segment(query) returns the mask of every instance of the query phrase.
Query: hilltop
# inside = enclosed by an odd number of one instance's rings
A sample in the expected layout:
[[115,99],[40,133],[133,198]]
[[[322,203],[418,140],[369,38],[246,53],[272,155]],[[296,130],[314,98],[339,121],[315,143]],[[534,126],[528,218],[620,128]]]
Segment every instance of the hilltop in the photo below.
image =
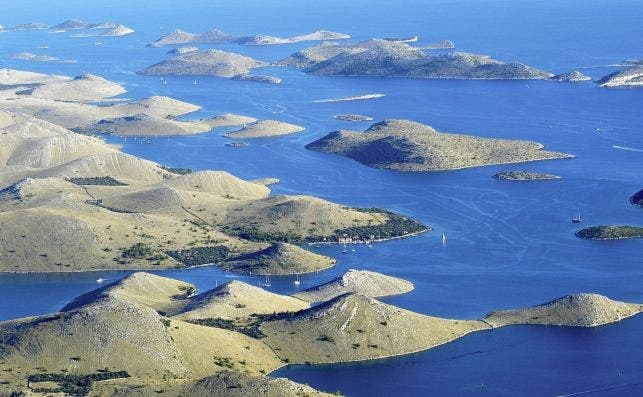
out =
[[373,298],[402,294],[412,291],[414,287],[413,284],[405,280],[366,270],[360,270],[350,269],[342,275],[324,284],[310,288],[294,294],[294,296],[311,303],[331,300],[336,297],[348,293],[355,293]]
[[482,79],[548,79],[552,74],[518,63],[505,63],[487,56],[460,52],[450,52],[434,55],[426,54],[419,48],[413,47],[403,42],[378,39],[371,39],[359,43],[342,45],[323,43],[319,46],[308,48],[280,61],[280,64],[302,67],[306,73],[323,76],[371,76],[425,78]]
[[233,53],[217,50],[197,50],[181,54],[171,59],[159,62],[138,72],[143,75],[166,76],[171,75],[204,75],[230,78],[237,75],[246,74],[252,69],[261,67],[270,66],[267,62],[259,61],[252,58]]
[[365,165],[378,168],[406,171],[434,171],[456,169],[496,164],[504,164],[553,159],[571,158],[571,155],[543,150],[543,145],[536,142],[487,138],[439,132],[428,126],[407,120],[388,120],[374,124],[364,132],[337,131],[306,145],[307,149],[328,153],[340,154],[351,158]]

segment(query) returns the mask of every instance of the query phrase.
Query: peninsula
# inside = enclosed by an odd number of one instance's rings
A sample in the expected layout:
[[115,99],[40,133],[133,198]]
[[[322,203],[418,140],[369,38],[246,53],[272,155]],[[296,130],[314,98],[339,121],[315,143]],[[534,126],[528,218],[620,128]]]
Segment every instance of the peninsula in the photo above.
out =
[[[155,390],[192,396],[231,395],[259,395],[259,391],[278,396],[325,395],[306,386],[282,379],[274,379],[266,374],[285,365],[332,363],[368,360],[406,354],[428,349],[453,341],[469,333],[515,324],[595,327],[619,321],[643,311],[643,305],[615,301],[596,294],[569,295],[544,304],[528,308],[495,311],[479,320],[455,320],[419,314],[384,303],[359,293],[351,292],[335,296],[337,282],[315,289],[334,293],[315,296],[323,301],[315,307],[297,297],[275,294],[239,281],[233,281],[200,293],[190,283],[140,272],[80,296],[56,313],[40,316],[0,322],[0,368],[3,372],[0,394],[25,393],[65,393],[79,396],[94,395],[153,395]],[[386,290],[400,293],[410,290],[410,283],[371,272],[358,272],[354,280],[373,281]],[[369,286],[361,282],[352,287],[369,290]]]
[[597,83],[599,87],[612,88],[617,88],[621,87],[626,88],[632,88],[643,87],[643,67],[638,66],[612,73],[600,79]]
[[307,149],[328,153],[340,154],[351,158],[363,164],[371,167],[404,171],[439,171],[497,164],[505,164],[554,159],[572,158],[573,156],[557,152],[545,151],[541,143],[526,141],[487,138],[439,132],[428,126],[408,120],[388,120],[374,124],[364,132],[344,131],[333,132],[307,145]]

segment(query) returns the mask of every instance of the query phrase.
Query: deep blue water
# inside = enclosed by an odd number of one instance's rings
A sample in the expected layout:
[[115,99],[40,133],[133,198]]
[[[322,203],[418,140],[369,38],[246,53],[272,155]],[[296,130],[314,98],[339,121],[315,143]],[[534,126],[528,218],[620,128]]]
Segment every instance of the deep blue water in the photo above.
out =
[[[194,136],[153,139],[151,144],[108,138],[124,144],[124,151],[172,166],[227,170],[243,178],[278,177],[282,182],[272,187],[275,193],[310,194],[348,205],[384,207],[416,218],[436,228],[434,232],[341,254],[337,246],[317,249],[339,259],[335,269],[302,277],[302,289],[323,282],[350,268],[365,268],[409,279],[417,285],[414,292],[385,301],[426,314],[459,318],[477,318],[494,309],[538,304],[572,292],[597,292],[619,300],[643,302],[643,241],[587,242],[574,237],[571,216],[579,211],[587,224],[615,223],[643,225],[643,210],[629,206],[628,197],[643,186],[643,151],[643,107],[643,90],[605,90],[590,82],[575,84],[509,81],[440,81],[368,78],[328,78],[308,76],[296,70],[273,68],[265,72],[283,77],[281,86],[201,77],[195,87],[192,78],[168,78],[168,85],[161,85],[158,78],[137,76],[134,72],[165,58],[167,49],[144,48],[145,44],[176,27],[196,32],[217,27],[230,33],[288,36],[323,29],[347,32],[357,40],[373,37],[420,35],[420,43],[452,39],[459,50],[488,54],[503,60],[518,61],[557,73],[579,68],[598,79],[626,58],[643,58],[643,12],[638,1],[457,1],[353,2],[327,1],[318,6],[296,1],[255,2],[165,1],[148,2],[100,1],[41,1],[1,1],[0,25],[9,26],[33,20],[53,24],[74,16],[92,22],[113,20],[138,30],[134,35],[118,38],[69,38],[67,33],[27,32],[0,32],[0,66],[69,75],[91,72],[122,83],[130,91],[122,97],[134,99],[149,95],[168,95],[203,106],[192,118],[231,112],[297,123],[308,128],[303,134],[253,141],[247,148],[228,148],[219,131]],[[275,373],[327,390],[340,390],[353,396],[388,395],[556,395],[627,383],[623,388],[602,390],[591,395],[642,395],[643,361],[642,316],[593,330],[539,327],[512,327],[468,336],[456,342],[415,355],[360,364],[286,368]],[[576,154],[575,159],[424,174],[412,174],[369,169],[349,159],[304,150],[303,145],[339,128],[365,129],[370,123],[349,123],[331,119],[338,113],[363,113],[377,118],[407,118],[426,123],[439,130],[487,136],[538,140],[549,149]],[[55,311],[74,297],[96,287],[96,278],[117,279],[128,272],[98,272],[67,275],[0,275],[0,320]],[[158,273],[191,281],[203,290],[232,278],[212,267]],[[559,174],[563,180],[528,183],[507,183],[490,178],[496,171],[515,168]],[[275,61],[311,43],[281,46],[246,47],[227,44],[214,47]],[[41,63],[12,60],[9,55],[22,51],[57,56],[77,63]],[[312,100],[365,93],[385,93],[387,97],[370,101],[320,104]],[[294,293],[291,277],[273,279],[274,292]],[[444,246],[438,237],[444,231],[448,241]]]

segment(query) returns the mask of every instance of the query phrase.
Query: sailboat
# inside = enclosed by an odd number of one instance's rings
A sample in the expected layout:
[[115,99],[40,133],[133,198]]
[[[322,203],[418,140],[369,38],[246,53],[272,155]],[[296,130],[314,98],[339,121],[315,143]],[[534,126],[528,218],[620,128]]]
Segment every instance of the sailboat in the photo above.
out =
[[266,274],[266,277],[264,282],[263,285],[262,283],[263,287],[267,287],[267,288],[271,287],[270,281],[268,276]]
[[100,284],[104,282],[105,280],[102,278],[100,278],[95,281]]
[[197,85],[197,81],[195,79],[193,84],[196,85]]
[[342,253],[346,254],[348,252],[347,249],[346,245],[344,244],[343,246]]
[[294,285],[297,286],[299,286],[300,285],[299,274],[296,275],[296,280],[294,281]]
[[572,219],[572,223],[581,223],[582,221],[580,214],[581,213],[576,214]]
[[446,237],[445,233],[442,233],[441,240],[442,238],[442,243],[445,243],[446,241]]

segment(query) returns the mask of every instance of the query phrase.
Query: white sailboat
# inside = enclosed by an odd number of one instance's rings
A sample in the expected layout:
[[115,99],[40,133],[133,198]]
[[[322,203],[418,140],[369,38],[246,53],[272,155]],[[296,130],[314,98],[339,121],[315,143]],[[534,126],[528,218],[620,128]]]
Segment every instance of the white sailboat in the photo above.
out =
[[445,233],[442,233],[441,238],[443,244],[446,243],[446,237]]
[[262,285],[267,288],[271,287],[271,284],[268,276],[266,275],[264,283]]
[[297,286],[299,286],[300,285],[299,274],[296,275],[296,280],[294,281],[294,285]]

